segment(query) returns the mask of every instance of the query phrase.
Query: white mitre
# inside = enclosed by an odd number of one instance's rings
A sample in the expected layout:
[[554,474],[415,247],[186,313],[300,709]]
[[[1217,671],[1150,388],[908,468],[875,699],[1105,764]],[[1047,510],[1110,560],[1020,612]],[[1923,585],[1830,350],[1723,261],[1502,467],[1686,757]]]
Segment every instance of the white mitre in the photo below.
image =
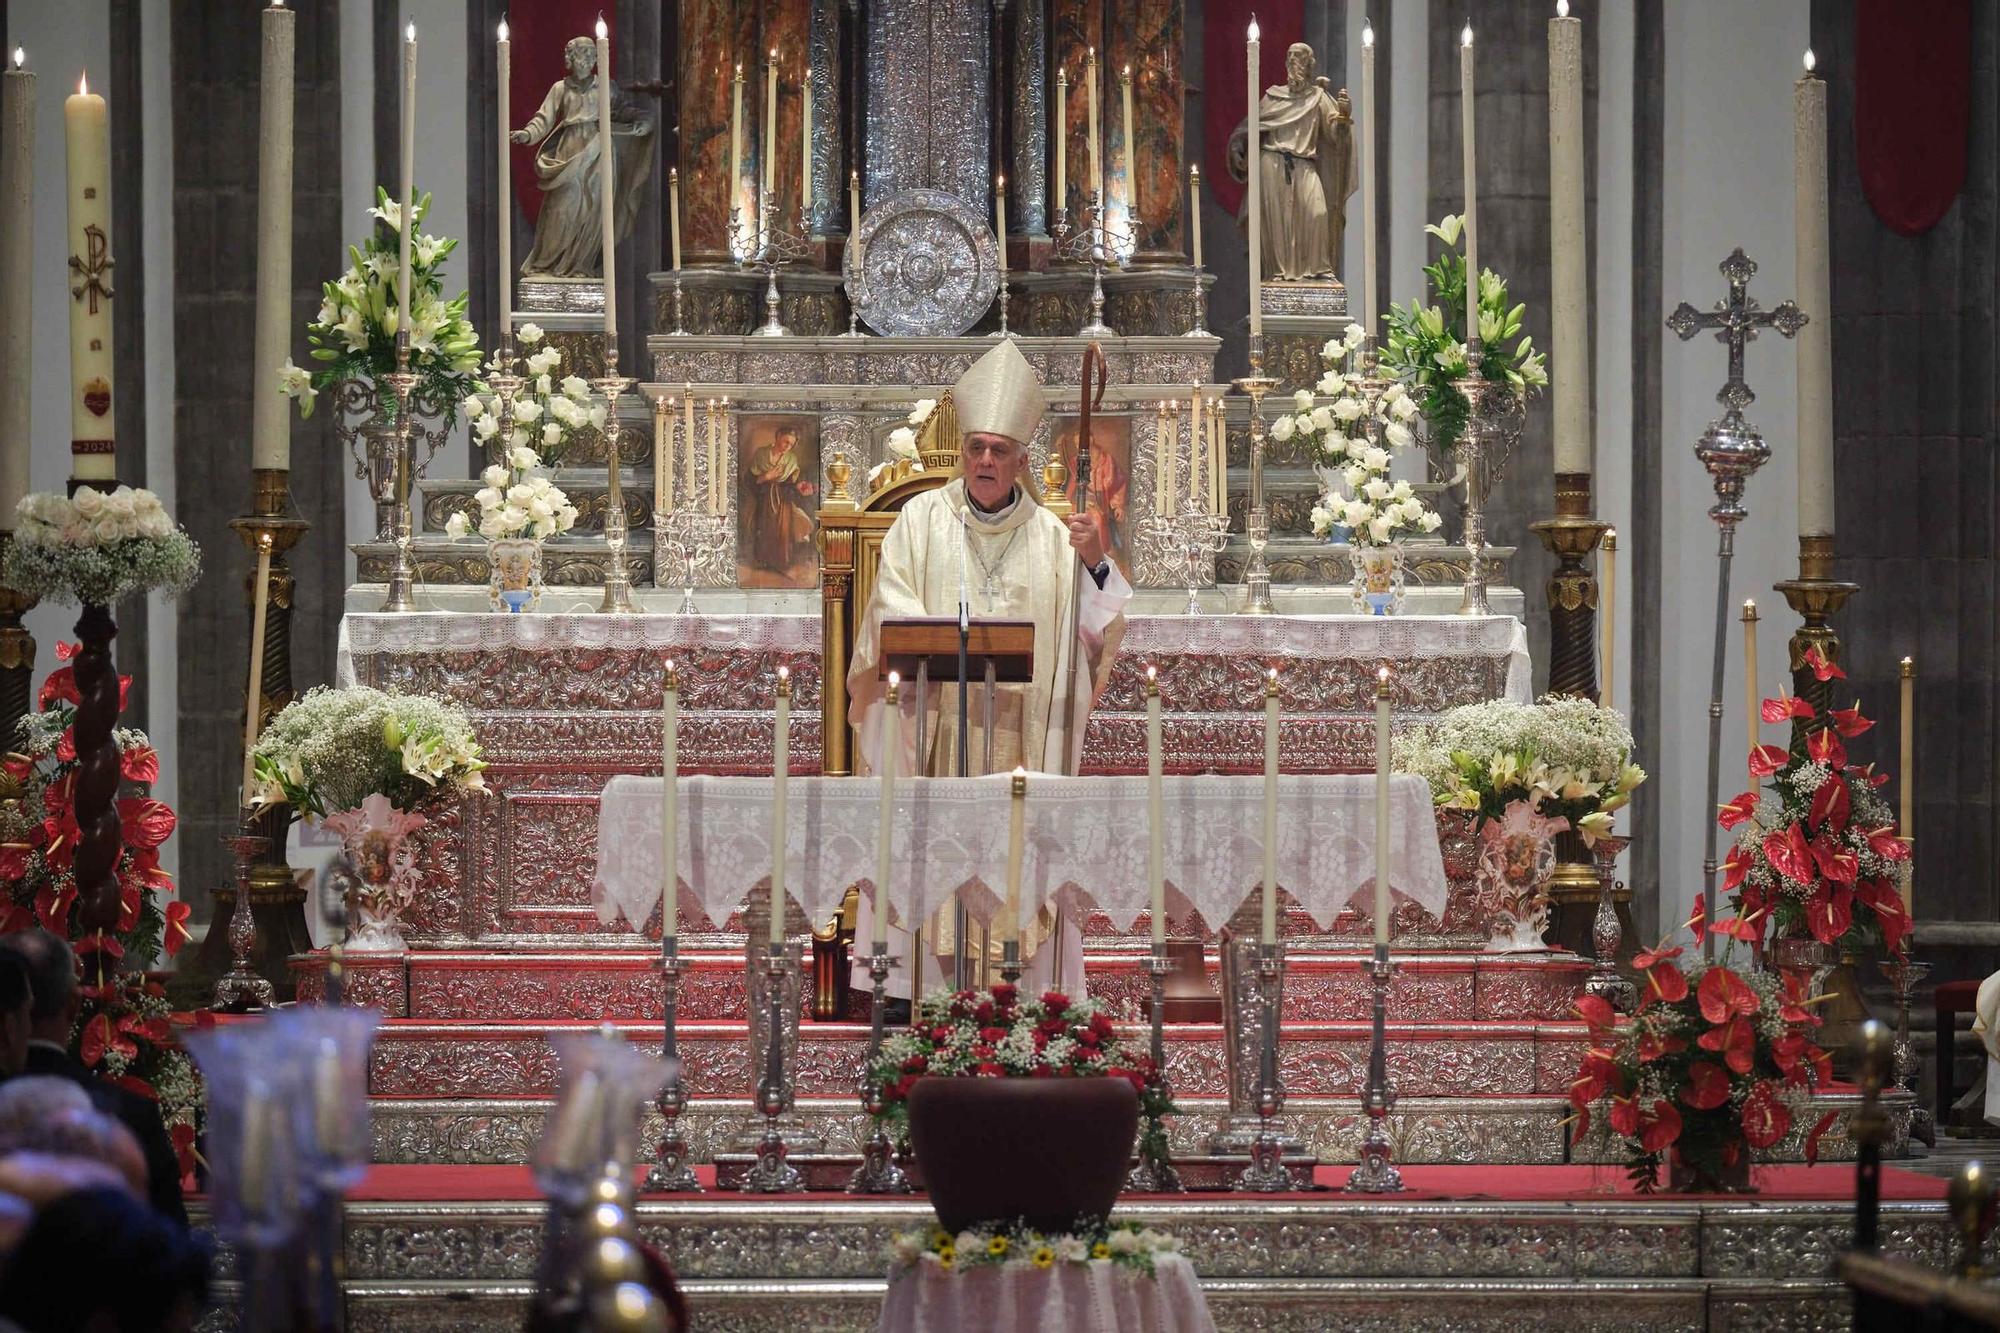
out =
[[964,434],[982,433],[1003,436],[1025,446],[1030,441],[1048,405],[1032,368],[1011,339],[1003,339],[969,368],[953,387],[952,395],[960,431]]

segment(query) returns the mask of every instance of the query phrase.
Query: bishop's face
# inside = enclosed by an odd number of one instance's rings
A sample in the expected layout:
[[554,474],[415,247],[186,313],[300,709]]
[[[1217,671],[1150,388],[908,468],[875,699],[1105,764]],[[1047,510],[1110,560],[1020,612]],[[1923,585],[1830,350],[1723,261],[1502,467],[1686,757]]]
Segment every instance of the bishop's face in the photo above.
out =
[[1006,436],[984,433],[967,433],[961,443],[961,458],[967,493],[974,502],[984,509],[993,509],[1005,504],[1025,468],[1027,452],[1024,446]]

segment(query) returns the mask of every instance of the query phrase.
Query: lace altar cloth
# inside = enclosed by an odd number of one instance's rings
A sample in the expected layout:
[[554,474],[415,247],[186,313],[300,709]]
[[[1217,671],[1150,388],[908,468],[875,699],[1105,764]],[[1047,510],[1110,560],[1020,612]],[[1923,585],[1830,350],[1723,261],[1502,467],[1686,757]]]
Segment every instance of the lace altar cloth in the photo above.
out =
[[[1055,903],[1074,913],[1094,904],[1123,932],[1149,904],[1146,777],[1030,777],[1024,804],[1023,915]],[[905,779],[897,784],[891,839],[890,895],[896,920],[923,920],[958,893],[975,919],[991,920],[1005,891],[1010,777]],[[1194,906],[1210,924],[1224,923],[1262,884],[1262,777],[1192,776],[1163,779],[1162,856],[1172,913]],[[1375,778],[1371,775],[1295,775],[1278,778],[1276,878],[1325,930],[1348,905],[1372,918]],[[765,884],[772,868],[771,815],[774,786],[771,777],[680,777],[677,860],[683,907],[719,923]],[[827,918],[853,883],[875,897],[880,784],[868,778],[792,778],[788,786],[786,886],[811,921]],[[617,776],[605,784],[600,805],[593,904],[604,922],[644,923],[660,900],[663,785],[658,777]],[[1448,892],[1430,792],[1422,778],[1391,777],[1390,889],[1442,919]]]
[[720,616],[416,612],[412,613],[349,613],[341,619],[338,649],[338,679],[345,685],[357,681],[353,661],[356,656],[514,651],[536,653],[576,648],[668,651],[689,646],[762,652],[819,651],[822,625],[817,616],[740,615]]
[[1532,689],[1532,666],[1524,623],[1512,616],[1260,616],[1129,616],[1119,655],[1142,661],[1153,655],[1175,654],[1402,662],[1419,659],[1475,657],[1507,658],[1506,697],[1529,703]]
[[1082,1264],[1059,1263],[1042,1270],[1027,1261],[947,1271],[934,1262],[921,1262],[891,1278],[877,1333],[926,1333],[941,1329],[991,1330],[995,1333],[1097,1333],[1116,1329],[1128,1333],[1213,1333],[1216,1327],[1206,1305],[1194,1268],[1184,1256],[1166,1253],[1156,1257],[1152,1280],[1103,1259]]

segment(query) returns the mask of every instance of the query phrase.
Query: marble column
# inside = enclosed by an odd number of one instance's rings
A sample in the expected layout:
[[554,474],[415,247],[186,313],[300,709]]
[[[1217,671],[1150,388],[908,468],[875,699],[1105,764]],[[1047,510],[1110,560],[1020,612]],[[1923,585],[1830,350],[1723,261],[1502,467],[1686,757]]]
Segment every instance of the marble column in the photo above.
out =
[[[1048,60],[1050,137],[1054,140],[1058,121],[1053,88],[1057,70],[1066,73],[1068,81],[1067,134],[1065,141],[1054,145],[1055,151],[1067,152],[1066,197],[1062,204],[1075,224],[1087,203],[1090,175],[1087,127],[1087,95],[1084,82],[1086,48],[1097,47],[1103,71],[1106,46],[1102,6],[1093,0],[1049,0]],[[1113,98],[1110,119],[1116,120],[1116,82],[1106,81],[1099,96]],[[1100,102],[1100,118],[1106,115]]]
[[[677,87],[679,102],[683,262],[687,265],[725,263],[730,259],[728,224],[732,200],[728,175],[732,81],[735,64],[744,63],[746,80],[746,121],[750,121],[757,69],[754,8],[736,6],[729,0],[680,0]],[[754,159],[759,139],[746,125],[745,142],[746,169]]]
[[[1131,198],[1139,220],[1135,258],[1140,263],[1187,263],[1184,220],[1185,174],[1183,169],[1184,11],[1182,0],[1130,0],[1111,7],[1107,19],[1104,95],[1113,109],[1117,107],[1118,72],[1130,64],[1134,81],[1133,135],[1137,142],[1131,156],[1134,185]],[[1116,115],[1106,124],[1107,164],[1121,149]]]
[[[766,0],[762,15],[763,21],[757,48],[759,63],[749,85],[757,94],[754,99],[746,96],[746,121],[755,120],[760,151],[763,140],[762,110],[763,64],[771,51],[777,51],[778,83],[776,146],[773,180],[778,226],[797,231],[801,196],[803,100],[804,76],[812,56],[812,17],[810,0]],[[833,127],[822,114],[815,117],[815,138]],[[815,81],[827,81],[829,72],[815,69]],[[822,182],[814,183],[822,204],[826,200]],[[754,117],[750,112],[753,99],[757,109]],[[752,69],[746,61],[746,75]]]

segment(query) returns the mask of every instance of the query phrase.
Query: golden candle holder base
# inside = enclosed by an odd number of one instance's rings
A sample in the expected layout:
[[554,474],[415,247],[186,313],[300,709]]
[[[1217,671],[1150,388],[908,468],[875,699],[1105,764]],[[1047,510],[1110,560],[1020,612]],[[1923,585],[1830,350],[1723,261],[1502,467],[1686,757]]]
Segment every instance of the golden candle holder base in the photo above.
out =
[[1806,656],[1814,648],[1827,663],[1838,663],[1841,647],[1840,640],[1828,622],[1860,588],[1857,584],[1832,579],[1833,537],[1830,533],[1799,536],[1799,577],[1773,585],[1803,622],[1789,640],[1789,666],[1793,676],[1793,692],[1812,706],[1819,719],[1810,723],[1805,718],[1793,721],[1792,747],[1803,747],[1808,731],[1823,723],[1832,701],[1832,682],[1818,680]]
[[[1558,473],[1555,477],[1556,516],[1529,525],[1559,564],[1546,583],[1551,635],[1549,691],[1595,700],[1599,697],[1596,657],[1596,619],[1599,595],[1595,571],[1585,564],[1611,526],[1593,516],[1592,477],[1590,473]],[[1586,876],[1594,886],[1595,873]]]
[[[23,616],[39,604],[39,598],[0,586],[0,729],[0,750],[10,746],[19,724],[33,709],[33,673],[37,651],[36,641],[23,624]],[[13,541],[12,531],[0,531],[0,562]]]

